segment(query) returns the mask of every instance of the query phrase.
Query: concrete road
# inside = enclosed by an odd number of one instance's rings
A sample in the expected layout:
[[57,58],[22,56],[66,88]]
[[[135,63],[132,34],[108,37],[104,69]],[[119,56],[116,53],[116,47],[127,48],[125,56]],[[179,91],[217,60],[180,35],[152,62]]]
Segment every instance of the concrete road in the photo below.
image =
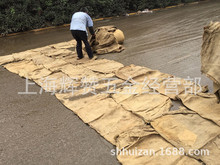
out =
[[[60,164],[93,165],[114,165],[118,163],[115,157],[111,156],[111,149],[114,147],[106,141],[97,133],[86,125],[81,120],[65,107],[53,96],[47,93],[40,95],[18,95],[17,93],[25,90],[25,80],[14,74],[10,73],[1,67],[0,70],[0,98],[1,102],[0,107],[0,164]],[[181,7],[163,10],[150,14],[120,18],[100,22],[96,22],[96,26],[107,25],[115,25],[125,32],[126,40],[125,44],[126,50],[119,54],[111,54],[98,57],[116,60],[126,65],[132,64],[144,66],[154,69],[158,69],[162,72],[173,74],[179,77],[186,78],[189,76],[192,78],[201,77],[203,85],[208,85],[212,91],[212,82],[200,73],[200,53],[202,42],[203,27],[207,25],[210,21],[220,21],[220,1],[210,1],[200,3],[196,5],[189,5]],[[12,37],[0,38],[1,49],[0,50],[0,55],[4,55],[51,44],[70,40],[71,36],[67,28],[59,28],[53,30],[26,34]],[[29,91],[38,91],[41,89],[34,84]]]

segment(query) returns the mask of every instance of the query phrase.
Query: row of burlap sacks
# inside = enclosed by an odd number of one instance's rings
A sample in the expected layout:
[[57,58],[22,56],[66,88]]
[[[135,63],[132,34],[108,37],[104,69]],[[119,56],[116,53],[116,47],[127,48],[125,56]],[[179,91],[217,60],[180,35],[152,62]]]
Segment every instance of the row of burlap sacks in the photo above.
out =
[[[126,165],[149,164],[176,164],[180,165],[189,164],[218,164],[218,156],[220,153],[220,141],[219,137],[220,133],[220,107],[215,96],[211,94],[203,93],[207,90],[204,86],[200,92],[185,93],[186,85],[192,86],[192,83],[180,78],[178,84],[172,84],[178,89],[178,93],[167,93],[165,80],[175,78],[173,75],[163,73],[144,67],[132,65],[126,66],[120,63],[113,61],[104,59],[96,60],[90,60],[86,58],[81,60],[76,60],[76,54],[71,50],[75,42],[71,41],[52,45],[19,53],[15,53],[7,56],[0,57],[0,64],[9,71],[17,74],[22,77],[27,78],[35,82],[45,90],[52,93],[46,84],[46,80],[53,80],[54,94],[67,108],[71,110],[81,118],[83,122],[87,124],[94,129],[107,140],[119,149],[128,151],[141,150],[154,151],[155,155],[139,154],[117,154],[117,158],[121,163]],[[171,112],[172,100],[180,100],[185,106]],[[187,155],[191,149],[196,150],[208,150],[210,155]],[[90,80],[95,80],[90,85],[89,91],[85,91],[81,82],[86,78]],[[75,92],[64,90],[61,80],[73,80],[66,84],[68,88],[74,85]],[[162,153],[162,150],[168,150],[175,151],[176,148],[183,148],[183,153],[178,151],[178,154],[170,153],[172,154]],[[157,88],[148,84],[152,82],[142,83],[146,80],[154,80],[157,80]],[[194,89],[191,91],[198,91],[199,85],[193,84]],[[102,81],[111,79],[113,81]],[[155,88],[157,93],[155,94]]]

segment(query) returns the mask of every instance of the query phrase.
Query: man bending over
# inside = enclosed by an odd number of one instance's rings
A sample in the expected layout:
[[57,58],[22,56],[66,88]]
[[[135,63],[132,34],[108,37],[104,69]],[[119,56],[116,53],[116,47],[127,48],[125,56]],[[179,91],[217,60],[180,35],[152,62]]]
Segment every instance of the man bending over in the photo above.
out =
[[93,27],[93,22],[91,18],[88,14],[88,9],[84,7],[84,8],[81,9],[80,12],[77,12],[73,14],[70,26],[70,28],[73,38],[77,41],[77,45],[76,48],[78,57],[77,59],[79,60],[83,58],[82,47],[82,41],[84,42],[87,53],[90,59],[94,58],[93,57],[93,53],[89,44],[88,39],[87,27],[88,27],[91,34],[94,39],[95,37],[95,35]]

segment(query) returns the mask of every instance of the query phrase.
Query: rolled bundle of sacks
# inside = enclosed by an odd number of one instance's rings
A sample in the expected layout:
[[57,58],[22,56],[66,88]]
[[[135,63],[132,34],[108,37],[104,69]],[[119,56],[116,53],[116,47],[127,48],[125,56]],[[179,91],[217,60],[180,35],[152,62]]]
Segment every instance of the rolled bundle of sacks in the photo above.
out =
[[109,53],[118,53],[124,50],[124,46],[122,45],[124,42],[125,37],[123,32],[115,27],[116,26],[102,26],[104,27],[99,27],[96,29],[95,30],[96,38],[94,39],[91,37],[89,38],[90,44],[94,53],[95,53],[98,55]]

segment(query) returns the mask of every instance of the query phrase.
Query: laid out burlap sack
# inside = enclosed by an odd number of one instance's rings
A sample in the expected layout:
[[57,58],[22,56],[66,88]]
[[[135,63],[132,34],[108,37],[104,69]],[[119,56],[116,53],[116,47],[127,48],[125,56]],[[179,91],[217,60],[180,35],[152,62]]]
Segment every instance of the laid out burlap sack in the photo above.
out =
[[93,128],[113,144],[115,145],[116,144],[115,139],[123,132],[129,129],[131,129],[137,126],[144,126],[145,124],[143,120],[137,116],[132,113],[125,110],[120,106],[117,106],[113,111],[107,112],[101,117],[97,120],[89,123],[89,125]]
[[213,82],[213,88],[214,92],[217,97],[220,103],[220,90],[219,90],[220,88],[220,84],[216,84],[218,83]]
[[194,165],[199,165],[203,164],[194,159],[184,155],[184,153],[168,154],[167,150],[171,153],[173,151],[177,149],[169,143],[163,138],[153,129],[149,126],[144,125],[146,126],[139,127],[135,127],[131,129],[129,129],[121,134],[120,134],[116,140],[117,142],[116,146],[117,146],[116,150],[113,150],[112,153],[117,155],[118,160],[124,165],[153,165],[155,164],[162,165],[160,164],[169,165],[173,164],[178,165],[183,165],[187,164]]
[[76,46],[76,41],[74,40],[70,40],[72,41],[63,42],[50,45],[50,47],[52,47],[58,49],[69,49],[73,47],[75,44]]
[[55,59],[42,55],[38,55],[40,56],[36,56],[29,58],[29,61],[33,61],[35,65],[46,65],[54,62],[55,60]]
[[151,124],[156,131],[169,142],[175,146],[175,147],[179,148],[183,147],[186,153],[189,153],[191,149],[195,150],[200,149],[204,146],[211,140],[212,140],[217,137],[220,133],[220,127],[211,121],[205,119],[201,117],[197,114],[191,114],[193,113],[187,114],[175,114],[177,113],[170,115],[166,115],[157,119],[152,122],[151,123]]
[[50,75],[54,70],[49,68],[43,67],[45,66],[41,64],[43,64],[48,65],[44,63],[48,61],[45,56],[39,56],[39,58],[28,59],[30,60],[28,61],[25,60],[16,62],[5,64],[4,67],[10,71],[11,72],[18,74],[19,76],[33,80],[43,78]]
[[67,56],[73,55],[71,54],[74,52],[68,49],[58,49],[54,47],[52,47],[50,48],[47,49],[49,50],[41,51],[41,54],[45,54],[43,55],[54,58],[59,58],[57,59],[61,58],[61,59]]
[[116,71],[120,68],[124,67],[124,65],[118,62],[111,60],[102,59],[98,60],[91,61],[88,63],[84,63],[82,66],[87,68],[95,72],[104,73],[102,74],[112,73]]
[[29,72],[29,73],[23,76],[22,76],[20,72],[19,74],[21,77],[25,77],[32,80],[35,80],[47,77],[48,76],[51,74],[52,74],[52,72],[45,68],[41,68],[43,69],[34,70],[33,72]]
[[[0,57],[0,65],[1,65],[13,62],[25,60],[29,61],[34,59],[37,60],[37,59],[46,64],[52,62],[53,59],[52,58],[48,58],[44,57],[47,56],[55,58],[64,58],[67,56],[73,56],[73,55],[75,52],[71,50],[76,44],[75,40],[71,40],[71,41],[59,43],[57,44],[46,46],[39,48],[34,49],[12,54],[11,55],[3,56]],[[43,60],[40,60],[41,59]]]
[[74,97],[70,94],[56,94],[56,96],[63,104],[74,112],[86,123],[87,123],[104,137],[110,142],[115,145],[115,138],[120,134],[128,129],[132,128],[136,126],[141,126],[145,125],[144,121],[132,113],[125,110],[112,99],[111,98],[110,99],[108,94],[101,94],[90,96],[86,96],[77,100],[73,99],[76,97]]
[[5,56],[1,56],[0,59],[0,65],[3,65],[9,63],[20,61],[24,60],[28,61],[33,56],[39,57],[40,53],[38,52],[33,52],[32,50],[28,50],[23,52],[18,53],[14,53],[10,55]]
[[28,50],[23,52],[18,53],[14,53],[10,55],[5,56],[1,56],[0,59],[0,65],[3,65],[9,63],[16,62],[24,60],[29,61],[34,57],[39,57],[41,54],[38,52],[33,52],[32,50]]
[[179,78],[169,74],[163,73],[157,70],[153,70],[145,67],[137,66],[133,65],[127,66],[126,66],[117,70],[116,75],[116,76],[120,78],[128,81],[134,84],[144,84],[150,88],[155,90],[162,94],[167,96],[174,100],[177,100],[177,96],[182,93],[196,93],[205,92],[207,91],[207,87],[202,87],[198,85],[193,82],[189,81],[186,79]]
[[220,136],[217,137],[205,145],[201,150],[202,152],[200,153],[203,153],[196,156],[195,157],[196,159],[200,159],[207,165],[219,165],[219,161],[220,149]]
[[53,61],[42,65],[45,67],[45,68],[53,72],[57,72],[62,70],[61,69],[65,66],[69,64],[69,63],[61,59],[56,59]]
[[[60,71],[61,67],[68,64],[69,63],[65,61],[60,59],[56,61],[56,57],[64,57],[67,51],[70,55],[72,51],[68,50],[67,48],[73,47],[74,46],[74,42],[72,41],[68,41],[70,42],[65,42],[61,44],[57,44],[56,48],[60,48],[59,51],[52,45],[39,48],[18,53],[14,53],[11,55],[7,56],[3,56],[0,58],[0,62],[1,64],[5,64],[4,67],[10,71],[14,73],[18,74],[22,77],[25,77],[33,80],[35,79],[39,79],[45,77],[49,75],[53,72],[57,72]],[[65,49],[60,47],[62,46],[66,48],[67,49]]]
[[[99,89],[103,88],[109,84],[110,86],[115,84],[122,83],[122,81],[115,78],[114,79],[115,75],[113,72],[117,67],[117,63],[114,64],[116,64],[113,68],[113,66],[109,66],[109,68],[107,63],[106,68],[107,69],[100,69],[105,66],[103,65],[102,61],[99,62],[94,62],[96,61],[89,63],[92,64],[87,66],[89,67],[85,67],[85,65],[76,65],[68,64],[60,67],[60,71],[61,71],[66,74],[70,77],[87,86],[95,85],[95,88]],[[91,65],[95,65],[97,63],[97,67],[98,68],[94,69],[94,66]],[[120,64],[119,67],[121,66]]]
[[215,91],[214,91],[219,97],[220,83],[220,72],[219,74],[220,68],[220,22],[211,23],[209,25],[204,28],[203,42],[201,54],[201,62],[202,64],[201,69],[202,73],[206,74],[206,76],[210,78],[216,85],[215,86]]
[[[35,79],[33,78],[43,77],[49,75],[51,72],[46,69],[41,65],[35,65],[33,61],[18,61],[20,62],[11,63],[4,65],[5,68],[9,70],[9,71],[14,73],[19,74],[19,76],[26,78]],[[42,74],[39,76],[37,76],[37,74]]]
[[[111,96],[118,104],[120,104],[124,101],[128,99],[137,95],[145,94],[151,92],[153,91],[147,86],[145,86],[141,84],[136,84],[134,86],[131,82],[131,84],[127,84],[127,82],[123,80],[122,79],[123,84],[122,82],[121,84]],[[119,80],[121,80],[120,78]]]
[[[64,90],[68,89],[73,85],[70,83],[68,83],[68,81],[71,82],[71,78],[69,76],[62,72],[56,72],[44,77],[42,77],[38,79],[34,79],[35,83],[39,85],[45,91],[53,94],[61,92],[64,92]],[[77,84],[73,84],[75,87],[79,86],[79,84],[75,83]]]
[[203,117],[207,119],[211,120],[220,126],[220,104],[218,104],[218,101],[214,94],[199,94],[195,95],[189,94],[183,94],[178,96],[181,100],[183,104],[191,110],[192,110],[196,112]]
[[113,26],[102,26],[104,27],[100,27],[96,29],[95,30],[96,38],[94,41],[91,37],[89,40],[90,40],[90,44],[94,52],[99,55],[99,54],[114,53],[120,52],[124,50],[124,47],[120,44],[122,44],[124,39],[124,35],[123,32],[122,32],[115,27]]
[[91,70],[80,65],[75,65],[70,64],[63,66],[61,69],[61,71],[69,76],[69,77],[78,79],[82,79],[84,77],[96,77],[96,73]]
[[0,59],[0,65],[6,64],[14,61],[14,59],[13,55],[10,55],[6,56],[1,56]]
[[126,85],[128,86],[123,86],[117,90],[116,89],[116,93],[112,94],[111,96],[118,104],[122,105],[122,106],[125,110],[130,111],[135,114],[141,118],[147,123],[148,123],[159,117],[163,116],[164,114],[168,113],[172,106],[172,103],[169,97],[162,95],[158,93],[156,94],[151,93],[149,92],[154,92],[148,87],[144,87],[144,85],[137,84],[132,86]]
[[126,110],[130,111],[144,119],[146,123],[147,122],[148,123],[161,116],[165,113],[169,112],[170,109],[172,105],[172,103],[169,97],[158,94],[153,94],[155,95],[149,94],[141,94],[129,98],[125,100],[120,103]]

